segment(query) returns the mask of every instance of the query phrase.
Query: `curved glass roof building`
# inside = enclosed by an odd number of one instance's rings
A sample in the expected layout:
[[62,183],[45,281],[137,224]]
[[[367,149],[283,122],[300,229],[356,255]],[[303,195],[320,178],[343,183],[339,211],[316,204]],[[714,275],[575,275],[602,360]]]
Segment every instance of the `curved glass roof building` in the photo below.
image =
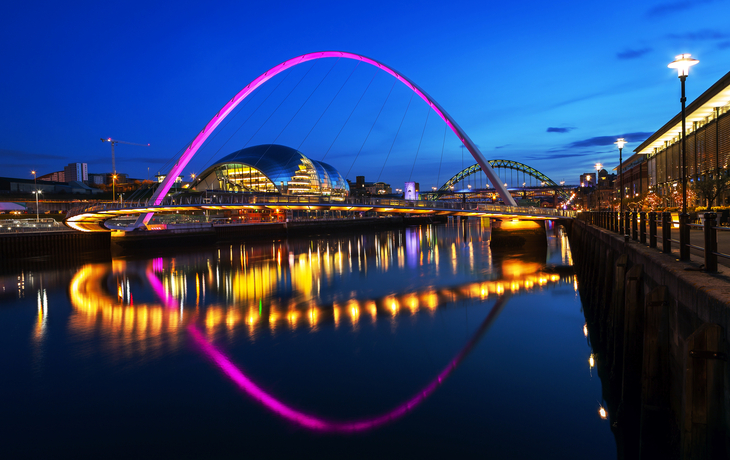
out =
[[334,167],[322,162],[310,159],[298,150],[286,146],[274,144],[265,144],[250,147],[237,151],[221,159],[207,169],[196,178],[190,188],[197,191],[215,190],[235,192],[275,193],[285,195],[303,195],[330,196],[335,199],[345,199],[349,193],[348,183]]

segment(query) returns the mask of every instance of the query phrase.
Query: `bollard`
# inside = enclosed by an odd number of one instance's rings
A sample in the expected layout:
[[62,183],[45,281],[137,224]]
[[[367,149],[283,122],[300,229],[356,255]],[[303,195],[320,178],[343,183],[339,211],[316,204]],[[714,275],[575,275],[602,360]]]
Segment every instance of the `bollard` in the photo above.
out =
[[682,447],[681,458],[690,459],[727,459],[726,452],[724,418],[724,379],[726,358],[722,328],[719,324],[704,323],[686,340],[686,368],[682,416]]
[[657,248],[657,225],[656,221],[657,213],[652,211],[648,213],[649,223],[649,242],[650,240],[649,247],[652,248]]
[[639,236],[640,234],[640,239],[641,244],[646,244],[646,215],[647,213],[643,211],[639,213],[640,221],[640,226],[639,224],[640,229]]
[[618,221],[618,227],[617,232],[622,235],[623,235],[624,231],[624,218],[623,213],[619,211],[617,214],[618,214],[617,223]]
[[689,220],[689,215],[685,213],[679,213],[679,228],[680,250],[680,260],[685,261],[690,259],[689,237],[689,233],[690,227],[688,226]]
[[704,213],[704,259],[705,271],[710,272],[717,272],[717,257],[715,254],[717,251],[717,234],[715,229],[717,213]]
[[638,228],[637,221],[638,215],[637,211],[633,211],[631,214],[632,230],[632,238],[634,241],[638,241]]
[[614,212],[612,211],[608,211],[608,229],[612,231],[612,232],[615,231],[614,226],[614,220],[613,216]]
[[670,242],[671,234],[671,213],[667,212],[662,212],[662,246],[663,244],[662,252],[667,253],[671,253],[671,240]]

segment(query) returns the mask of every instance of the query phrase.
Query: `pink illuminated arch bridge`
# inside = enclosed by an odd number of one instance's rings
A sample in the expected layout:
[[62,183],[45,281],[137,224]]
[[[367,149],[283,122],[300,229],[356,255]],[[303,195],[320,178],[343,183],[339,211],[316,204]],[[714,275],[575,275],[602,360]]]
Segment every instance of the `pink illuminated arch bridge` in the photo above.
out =
[[[434,100],[416,84],[406,77],[380,62],[358,54],[339,51],[325,51],[305,54],[286,61],[270,69],[252,81],[223,106],[186,148],[153,195],[151,199],[153,205],[159,205],[173,184],[176,177],[180,175],[185,167],[210,135],[219,125],[234,109],[240,103],[261,85],[283,71],[300,64],[317,59],[330,58],[342,58],[355,60],[369,64],[383,70],[404,84],[428,104],[446,123],[466,147],[480,166],[505,203],[510,206],[516,206],[515,202],[496,173],[478,148],[469,137],[450,115]],[[141,214],[133,227],[139,227],[149,222],[153,213]]]

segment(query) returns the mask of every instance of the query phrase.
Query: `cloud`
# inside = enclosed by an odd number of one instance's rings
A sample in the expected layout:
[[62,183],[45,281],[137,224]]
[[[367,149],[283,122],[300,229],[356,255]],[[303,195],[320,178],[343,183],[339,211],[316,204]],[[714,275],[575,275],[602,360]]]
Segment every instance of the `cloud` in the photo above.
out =
[[671,39],[676,39],[694,41],[700,41],[723,40],[729,38],[730,34],[720,31],[708,29],[705,29],[694,32],[690,32],[678,34],[670,34],[666,36]]
[[626,49],[623,51],[617,53],[616,56],[618,59],[625,60],[635,59],[640,57],[652,51],[652,48],[642,48],[640,49]]
[[62,155],[46,154],[32,153],[21,151],[6,149],[0,149],[0,157],[7,158],[11,158],[26,161],[25,159],[30,159],[33,161],[42,159],[45,160],[64,160],[68,157]]
[[694,0],[693,2],[679,1],[661,3],[649,9],[644,15],[648,17],[666,16],[694,8],[703,4],[708,4],[713,2],[716,0]]
[[548,160],[561,159],[575,157],[585,157],[593,154],[591,153],[564,153],[552,152],[552,153],[536,156],[528,157],[528,160]]
[[573,142],[564,147],[570,149],[590,147],[613,145],[618,137],[623,137],[628,143],[641,142],[653,134],[653,132],[636,132],[634,133],[628,133],[620,135],[604,136],[599,136]]
[[566,127],[562,128],[556,127],[548,127],[546,132],[551,133],[567,133],[577,128],[574,127]]
[[512,144],[504,144],[506,145],[497,146],[496,145],[495,150],[500,149],[507,147]]
[[718,43],[717,46],[720,49],[725,49],[730,48],[730,41],[723,41],[725,42]]

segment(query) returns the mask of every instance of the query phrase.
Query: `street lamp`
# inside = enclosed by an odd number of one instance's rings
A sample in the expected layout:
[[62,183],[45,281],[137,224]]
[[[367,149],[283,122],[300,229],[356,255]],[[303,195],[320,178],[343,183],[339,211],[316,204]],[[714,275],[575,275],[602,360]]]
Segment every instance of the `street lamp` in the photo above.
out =
[[115,196],[115,183],[117,176],[118,175],[114,174],[112,175],[113,187],[113,197],[112,201],[114,202],[116,197]]
[[686,128],[685,101],[686,103],[685,88],[685,82],[689,72],[689,68],[700,61],[692,58],[690,54],[680,54],[667,67],[677,69],[679,78],[681,82],[681,132],[682,168],[682,177],[683,199],[682,213],[679,217],[680,223],[680,260],[689,260],[689,236],[687,224],[688,217],[687,212],[686,170],[686,142],[685,138]]
[[39,222],[39,194],[43,193],[39,190],[35,190],[33,193],[35,194],[36,200],[36,206],[37,222]]
[[623,206],[623,186],[622,163],[622,149],[627,143],[624,138],[619,138],[615,143],[619,149],[619,164],[618,169],[619,179],[620,185],[619,183],[620,191],[619,189],[620,201],[620,210],[621,228],[627,229],[624,221]]
[[37,186],[37,182],[36,177],[37,173],[36,170],[32,170],[31,172],[34,176],[34,186]]
[[597,172],[596,177],[596,185],[597,199],[598,209],[599,213],[601,211],[600,200],[600,193],[598,190],[600,184],[599,180],[599,176],[600,170],[603,166],[600,162],[594,165],[595,168]]

